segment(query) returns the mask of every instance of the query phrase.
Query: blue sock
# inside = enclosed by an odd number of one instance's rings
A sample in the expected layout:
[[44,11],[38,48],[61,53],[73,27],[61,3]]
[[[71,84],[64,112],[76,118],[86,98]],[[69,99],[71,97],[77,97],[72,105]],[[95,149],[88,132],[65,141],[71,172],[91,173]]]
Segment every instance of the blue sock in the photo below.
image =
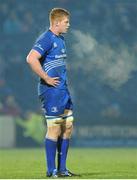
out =
[[53,171],[56,167],[55,162],[56,152],[57,142],[51,139],[45,138],[45,143],[46,157],[47,167],[47,171],[49,174],[53,172]]
[[58,161],[58,169],[57,167],[58,171],[60,169],[60,165],[61,153],[61,149],[62,141],[63,139],[59,137],[57,142],[57,146],[58,156],[57,163]]
[[65,139],[59,138],[58,141],[58,170],[61,171],[65,171],[66,169],[66,162],[67,156],[69,145],[69,139]]

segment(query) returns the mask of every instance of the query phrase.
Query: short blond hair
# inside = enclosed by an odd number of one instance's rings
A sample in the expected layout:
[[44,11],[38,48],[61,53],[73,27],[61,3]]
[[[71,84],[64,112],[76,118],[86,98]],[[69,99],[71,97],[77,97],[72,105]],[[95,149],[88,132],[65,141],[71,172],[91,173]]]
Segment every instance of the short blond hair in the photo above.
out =
[[60,20],[58,21],[62,20],[63,17],[69,17],[70,15],[69,11],[65,10],[67,9],[59,8],[53,8],[50,12],[49,17],[50,23],[52,23],[56,20]]

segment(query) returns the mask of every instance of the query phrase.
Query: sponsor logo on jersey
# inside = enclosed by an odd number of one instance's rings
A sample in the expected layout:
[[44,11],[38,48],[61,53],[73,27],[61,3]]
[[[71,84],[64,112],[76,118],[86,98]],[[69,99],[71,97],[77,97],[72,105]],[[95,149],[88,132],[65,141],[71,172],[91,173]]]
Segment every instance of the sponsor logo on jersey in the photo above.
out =
[[33,47],[37,47],[43,51],[44,50],[41,45],[42,44],[38,44],[38,43]]
[[58,110],[56,106],[55,106],[51,108],[51,112],[55,112],[54,113],[58,112]]
[[68,56],[66,54],[62,54],[60,55],[55,55],[55,58],[64,58]]

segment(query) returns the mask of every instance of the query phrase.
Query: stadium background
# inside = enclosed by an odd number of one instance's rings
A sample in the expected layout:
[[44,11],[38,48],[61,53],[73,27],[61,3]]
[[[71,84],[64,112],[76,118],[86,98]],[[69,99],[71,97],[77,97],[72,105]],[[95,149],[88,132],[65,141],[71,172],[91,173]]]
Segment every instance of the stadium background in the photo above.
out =
[[41,147],[43,144],[43,119],[41,115],[40,103],[37,97],[37,85],[38,77],[32,73],[25,60],[26,56],[39,34],[49,27],[48,14],[52,7],[62,7],[68,9],[71,13],[71,28],[66,37],[68,56],[67,67],[68,65],[68,79],[71,92],[74,103],[75,125],[72,142],[72,146],[92,146],[96,147],[107,146],[130,146],[134,147],[137,146],[137,51],[137,33],[136,29],[137,25],[137,0],[80,0],[76,1],[68,0],[23,0],[0,0],[0,25],[1,29],[0,38],[0,148],[11,147]]

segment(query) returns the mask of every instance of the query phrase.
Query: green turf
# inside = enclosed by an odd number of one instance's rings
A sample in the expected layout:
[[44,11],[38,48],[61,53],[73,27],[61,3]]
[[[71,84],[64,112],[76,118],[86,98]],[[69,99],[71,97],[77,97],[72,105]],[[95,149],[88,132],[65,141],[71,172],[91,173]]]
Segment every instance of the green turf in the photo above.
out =
[[[68,165],[69,169],[74,171],[76,173],[80,173],[82,177],[75,177],[78,179],[82,178],[89,179],[87,178],[93,179],[91,178],[98,179],[109,179],[111,178],[116,179],[137,178],[137,149],[133,148],[108,148],[110,149],[101,148],[95,149],[97,148],[83,149],[70,149],[69,154]],[[4,149],[0,151],[0,178],[10,178],[14,179],[18,178],[31,179],[29,178],[42,179],[46,179],[45,172],[45,158],[44,149],[10,149],[8,150]]]

